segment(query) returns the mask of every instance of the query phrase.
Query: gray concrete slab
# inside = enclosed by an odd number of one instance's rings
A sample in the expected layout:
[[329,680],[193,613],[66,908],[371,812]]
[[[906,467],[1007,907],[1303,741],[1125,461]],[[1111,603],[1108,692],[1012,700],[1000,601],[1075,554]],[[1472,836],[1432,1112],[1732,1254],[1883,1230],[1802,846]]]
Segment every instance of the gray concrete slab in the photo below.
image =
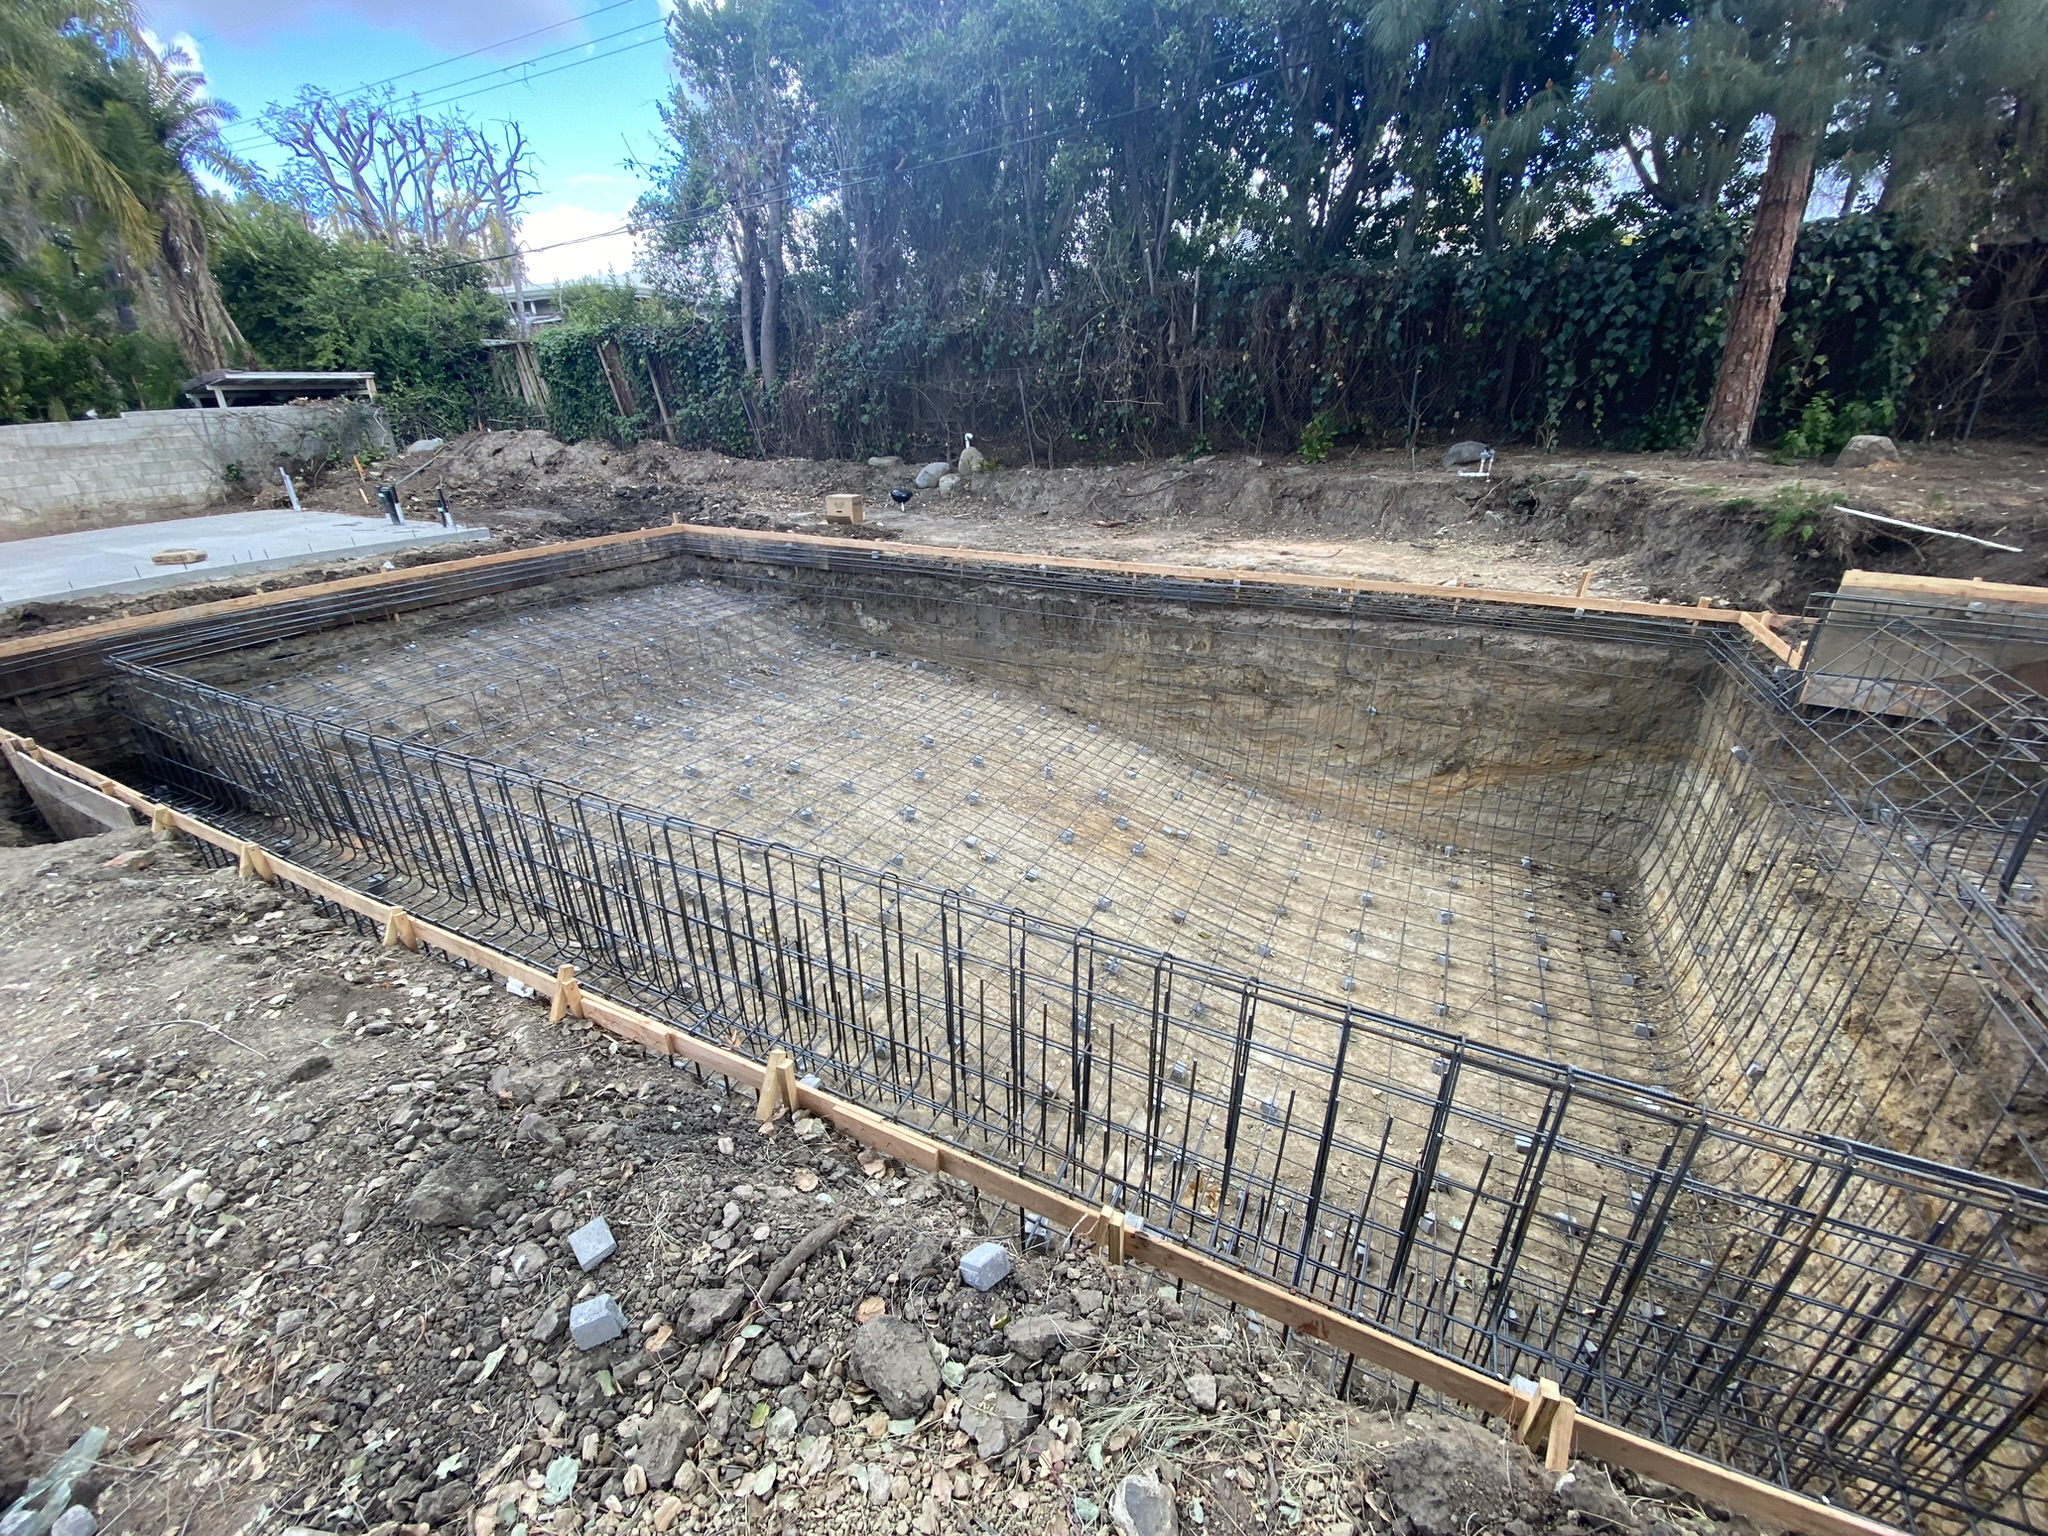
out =
[[[278,511],[241,512],[177,519],[0,543],[0,606],[74,597],[134,592],[335,559],[385,557],[423,546],[487,539],[489,530],[418,522],[396,527],[382,519],[341,513]],[[205,550],[206,561],[185,567],[152,565],[153,554],[170,549]]]

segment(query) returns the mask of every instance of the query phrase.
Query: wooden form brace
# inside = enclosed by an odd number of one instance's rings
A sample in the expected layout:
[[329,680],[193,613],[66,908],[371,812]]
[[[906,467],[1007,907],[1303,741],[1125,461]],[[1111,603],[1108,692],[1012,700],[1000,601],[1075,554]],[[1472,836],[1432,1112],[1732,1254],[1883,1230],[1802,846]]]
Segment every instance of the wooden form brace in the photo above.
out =
[[[1436,1391],[1504,1424],[1527,1444],[1543,1439],[1548,1467],[1562,1472],[1574,1454],[1603,1460],[1719,1503],[1774,1526],[1809,1536],[1904,1536],[1897,1529],[1584,1415],[1548,1381],[1533,1396],[1455,1360],[1333,1310],[1144,1228],[1114,1209],[1092,1207],[795,1079],[788,1052],[778,1048],[760,1063],[609,999],[582,992],[569,965],[553,973],[456,932],[415,918],[310,869],[270,857],[270,876],[388,928],[394,914],[408,919],[418,946],[553,996],[552,1018],[572,1012],[621,1040],[684,1061],[761,1093],[760,1102],[772,1104],[824,1117],[870,1148],[923,1171],[952,1175],[986,1195],[1078,1232],[1092,1225],[1099,1241],[1126,1262],[1141,1262],[1278,1324]],[[249,847],[245,840],[109,780],[105,792],[152,820],[235,856]],[[0,730],[0,742],[90,786],[100,777],[64,757]]]

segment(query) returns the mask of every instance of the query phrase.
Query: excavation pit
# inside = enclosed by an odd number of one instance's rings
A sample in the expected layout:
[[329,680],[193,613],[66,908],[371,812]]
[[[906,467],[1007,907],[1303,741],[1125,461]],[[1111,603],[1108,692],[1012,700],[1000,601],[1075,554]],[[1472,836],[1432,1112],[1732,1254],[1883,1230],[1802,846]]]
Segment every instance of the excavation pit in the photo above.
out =
[[[1551,1374],[1603,1414],[1866,1508],[1941,1522],[1956,1508],[2018,1526],[2041,1432],[2026,1406],[2042,1363],[2037,1063],[2018,996],[2032,923],[2028,853],[2010,809],[2034,791],[2012,723],[2033,695],[1921,616],[1948,702],[1908,720],[1800,706],[1803,679],[1722,618],[1135,573],[988,565],[835,548],[731,546],[695,534],[686,552],[627,572],[284,634],[219,630],[129,653],[119,664],[145,757],[180,796],[398,903],[585,977],[751,1053],[783,1046],[830,1088],[1499,1376]],[[1968,1391],[1983,1436],[1965,1450],[1924,1433],[1930,1397]]]

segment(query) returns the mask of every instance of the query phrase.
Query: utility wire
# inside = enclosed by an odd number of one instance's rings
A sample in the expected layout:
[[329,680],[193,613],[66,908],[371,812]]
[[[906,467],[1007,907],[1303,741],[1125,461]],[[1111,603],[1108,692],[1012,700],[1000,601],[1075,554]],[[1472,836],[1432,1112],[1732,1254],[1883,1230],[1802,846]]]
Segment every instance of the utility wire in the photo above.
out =
[[[442,82],[426,88],[425,96],[415,96],[414,101],[421,109],[445,106],[507,85],[524,83],[559,72],[563,69],[618,56],[623,53],[665,41],[666,19],[655,18],[636,23],[596,38],[584,40],[456,80]],[[457,91],[461,87],[499,75],[528,70],[535,65],[559,58],[566,54],[582,54],[568,63],[533,75],[521,74],[517,78],[500,81],[473,91]],[[659,35],[643,38],[631,45],[599,53],[586,53],[582,51],[643,31],[652,25],[665,29]],[[245,125],[255,133],[246,143],[230,147],[246,148],[271,136],[260,127],[260,119],[245,119]],[[358,95],[406,77],[402,75],[356,87],[350,94]],[[619,5],[636,3],[636,0],[615,0],[614,4],[602,9],[616,9]],[[437,63],[408,73],[415,74],[442,66]],[[233,139],[233,130],[223,138]],[[440,96],[441,92],[457,92]]]

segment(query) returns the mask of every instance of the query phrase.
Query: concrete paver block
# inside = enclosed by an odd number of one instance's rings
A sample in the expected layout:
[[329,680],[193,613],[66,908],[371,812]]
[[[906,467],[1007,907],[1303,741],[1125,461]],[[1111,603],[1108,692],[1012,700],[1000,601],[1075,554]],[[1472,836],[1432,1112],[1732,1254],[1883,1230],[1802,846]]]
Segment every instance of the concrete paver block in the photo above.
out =
[[594,1269],[617,1249],[617,1244],[605,1219],[599,1216],[569,1234],[567,1240],[582,1270],[587,1273]]
[[626,1318],[616,1302],[607,1292],[575,1304],[570,1313],[570,1330],[572,1339],[579,1349],[589,1351],[621,1336],[625,1330]]

